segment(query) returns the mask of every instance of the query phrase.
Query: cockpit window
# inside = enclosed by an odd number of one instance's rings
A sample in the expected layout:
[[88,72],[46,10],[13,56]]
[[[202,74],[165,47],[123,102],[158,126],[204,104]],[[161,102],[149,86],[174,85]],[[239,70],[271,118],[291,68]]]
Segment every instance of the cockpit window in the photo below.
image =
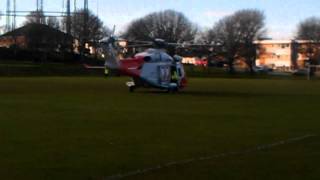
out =
[[145,58],[144,56],[144,61],[146,62],[150,62],[151,61],[151,57],[150,56],[146,56]]

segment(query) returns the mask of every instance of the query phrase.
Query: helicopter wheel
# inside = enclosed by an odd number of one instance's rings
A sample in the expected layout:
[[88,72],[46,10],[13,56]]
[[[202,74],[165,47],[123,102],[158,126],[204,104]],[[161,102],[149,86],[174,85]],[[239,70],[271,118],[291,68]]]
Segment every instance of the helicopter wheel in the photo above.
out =
[[135,86],[130,86],[129,88],[129,92],[133,93],[135,89]]
[[175,93],[179,91],[179,89],[177,88],[170,88],[166,91],[169,93]]
[[179,89],[178,88],[174,88],[173,91],[173,93],[175,93],[179,92]]
[[104,73],[105,77],[109,77],[110,76],[110,72],[108,68],[105,68],[105,69]]

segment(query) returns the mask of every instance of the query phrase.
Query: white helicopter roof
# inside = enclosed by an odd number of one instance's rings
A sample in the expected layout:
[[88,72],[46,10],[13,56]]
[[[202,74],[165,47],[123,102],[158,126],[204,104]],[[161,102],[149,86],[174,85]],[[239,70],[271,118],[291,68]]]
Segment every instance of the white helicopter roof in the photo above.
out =
[[135,57],[150,57],[150,62],[172,62],[173,60],[174,59],[163,50],[161,49],[154,49],[150,48],[152,49],[148,49],[144,52],[136,54]]

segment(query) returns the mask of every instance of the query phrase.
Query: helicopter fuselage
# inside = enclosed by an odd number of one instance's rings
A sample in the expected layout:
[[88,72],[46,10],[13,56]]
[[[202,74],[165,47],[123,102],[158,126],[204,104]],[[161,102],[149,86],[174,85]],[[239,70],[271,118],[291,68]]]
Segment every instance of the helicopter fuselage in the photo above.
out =
[[170,56],[162,50],[154,49],[150,49],[142,53],[137,54],[134,58],[123,59],[118,62],[118,71],[123,75],[132,77],[133,81],[126,84],[132,90],[139,87],[149,87],[170,90],[178,90],[184,88],[187,84],[186,77],[182,63],[175,57]]

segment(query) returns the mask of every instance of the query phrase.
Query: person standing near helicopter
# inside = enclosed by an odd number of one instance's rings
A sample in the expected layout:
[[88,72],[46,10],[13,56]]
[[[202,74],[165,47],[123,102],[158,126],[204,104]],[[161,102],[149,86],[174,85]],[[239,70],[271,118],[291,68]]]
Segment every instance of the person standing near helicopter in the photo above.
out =
[[178,83],[178,74],[176,66],[176,65],[175,61],[171,67],[171,82],[174,83]]
[[179,79],[181,76],[181,74],[179,70],[178,65],[182,60],[182,57],[178,56],[179,55],[174,55],[172,56],[174,61],[173,62],[171,68],[171,82],[179,84],[177,83],[179,83]]

